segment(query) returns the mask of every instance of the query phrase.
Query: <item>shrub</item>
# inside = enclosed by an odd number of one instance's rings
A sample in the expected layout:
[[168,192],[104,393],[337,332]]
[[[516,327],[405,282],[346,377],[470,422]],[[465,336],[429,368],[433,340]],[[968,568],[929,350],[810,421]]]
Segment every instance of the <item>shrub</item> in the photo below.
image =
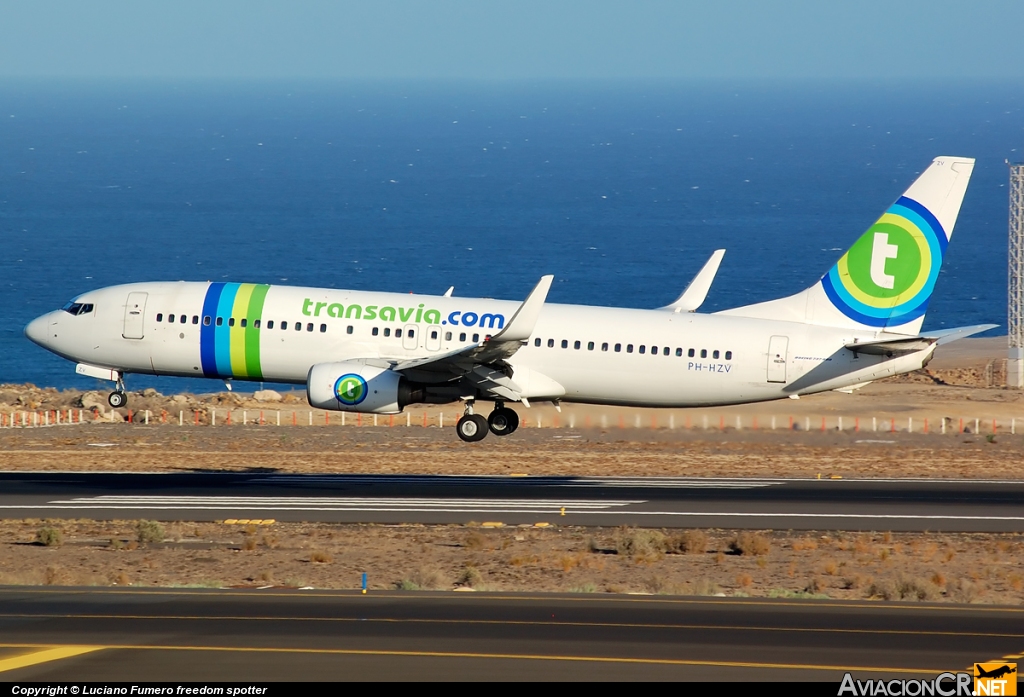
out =
[[165,535],[163,527],[157,521],[140,520],[137,525],[137,541],[142,544],[163,542]]
[[419,569],[408,577],[401,580],[396,583],[396,587],[400,590],[430,590],[443,588],[449,586],[447,578],[441,571],[435,568],[428,568],[424,567]]
[[62,544],[62,534],[59,529],[49,526],[44,526],[37,531],[36,538],[36,544],[44,546],[58,546]]
[[739,533],[736,538],[731,541],[729,545],[730,549],[736,553],[744,555],[750,555],[761,556],[769,553],[771,546],[770,540],[765,536],[759,533],[743,531]]
[[479,586],[483,580],[482,575],[479,570],[472,566],[467,566],[462,573],[456,584],[471,588]]
[[645,559],[658,556],[665,552],[667,546],[666,536],[658,530],[622,528],[616,538],[616,552],[629,557]]
[[573,593],[593,593],[597,591],[596,585],[592,583],[584,583],[578,586],[574,586],[568,589],[568,592]]
[[313,551],[310,555],[310,562],[317,563],[329,563],[333,562],[333,557],[329,554],[325,552],[321,551]]
[[667,551],[672,554],[702,554],[706,551],[708,542],[708,535],[703,531],[694,529],[680,532],[669,537],[667,543]]

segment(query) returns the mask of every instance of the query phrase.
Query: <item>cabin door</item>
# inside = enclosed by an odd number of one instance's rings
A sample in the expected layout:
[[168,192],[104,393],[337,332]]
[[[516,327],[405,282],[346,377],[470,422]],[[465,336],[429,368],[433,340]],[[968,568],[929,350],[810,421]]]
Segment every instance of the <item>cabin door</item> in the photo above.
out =
[[123,332],[123,337],[127,339],[142,339],[144,336],[144,328],[143,328],[146,304],[148,296],[147,292],[130,292],[128,297],[125,308]]
[[788,337],[782,336],[771,336],[770,341],[767,359],[767,381],[774,383],[787,383],[787,363]]
[[418,347],[419,337],[418,338],[419,329],[417,325],[406,325],[403,337],[403,348],[410,351],[414,350]]

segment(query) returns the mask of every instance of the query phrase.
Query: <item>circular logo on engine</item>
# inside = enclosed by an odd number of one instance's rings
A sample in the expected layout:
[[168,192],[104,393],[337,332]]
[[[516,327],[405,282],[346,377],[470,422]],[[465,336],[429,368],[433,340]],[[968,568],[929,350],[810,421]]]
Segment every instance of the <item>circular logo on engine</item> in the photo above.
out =
[[946,246],[948,242],[942,227],[930,212],[916,201],[902,197],[859,239],[822,280],[826,293],[837,308],[850,318],[869,326],[894,326],[914,320],[924,314],[936,280]]
[[366,380],[358,374],[349,373],[339,377],[335,384],[334,389],[336,397],[340,403],[349,406],[359,405],[365,398],[368,392]]

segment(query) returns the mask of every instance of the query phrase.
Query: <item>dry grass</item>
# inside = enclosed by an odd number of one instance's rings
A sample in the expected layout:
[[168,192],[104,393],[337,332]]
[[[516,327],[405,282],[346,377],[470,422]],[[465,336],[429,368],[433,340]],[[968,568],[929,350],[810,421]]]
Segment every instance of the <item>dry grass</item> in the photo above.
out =
[[331,563],[335,560],[332,555],[326,552],[317,550],[318,551],[312,551],[309,556],[309,561],[313,563]]
[[706,552],[708,544],[708,534],[702,530],[690,529],[667,536],[666,545],[666,551],[671,554],[702,554]]
[[36,544],[43,546],[52,547],[61,545],[63,540],[63,536],[60,529],[50,526],[44,526],[37,531],[36,536]]
[[141,520],[137,522],[136,530],[137,540],[140,544],[157,543],[162,542],[165,538],[165,533],[161,524],[155,521]]
[[729,549],[738,554],[745,555],[753,555],[758,556],[767,555],[771,549],[771,543],[768,537],[760,533],[755,532],[743,531],[730,541],[729,545]]

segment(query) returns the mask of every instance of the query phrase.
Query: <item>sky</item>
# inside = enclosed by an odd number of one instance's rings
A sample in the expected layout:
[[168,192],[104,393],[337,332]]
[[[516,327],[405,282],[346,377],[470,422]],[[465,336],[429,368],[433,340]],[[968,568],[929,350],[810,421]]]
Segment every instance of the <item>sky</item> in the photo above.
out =
[[1020,60],[1024,7],[1022,0],[772,0],[718,0],[702,2],[651,0],[430,0],[315,1],[215,0],[153,2],[138,0],[0,0],[0,78],[276,79],[281,78],[363,80],[396,79],[488,80],[771,79],[1015,79],[1024,77],[1024,60]]

